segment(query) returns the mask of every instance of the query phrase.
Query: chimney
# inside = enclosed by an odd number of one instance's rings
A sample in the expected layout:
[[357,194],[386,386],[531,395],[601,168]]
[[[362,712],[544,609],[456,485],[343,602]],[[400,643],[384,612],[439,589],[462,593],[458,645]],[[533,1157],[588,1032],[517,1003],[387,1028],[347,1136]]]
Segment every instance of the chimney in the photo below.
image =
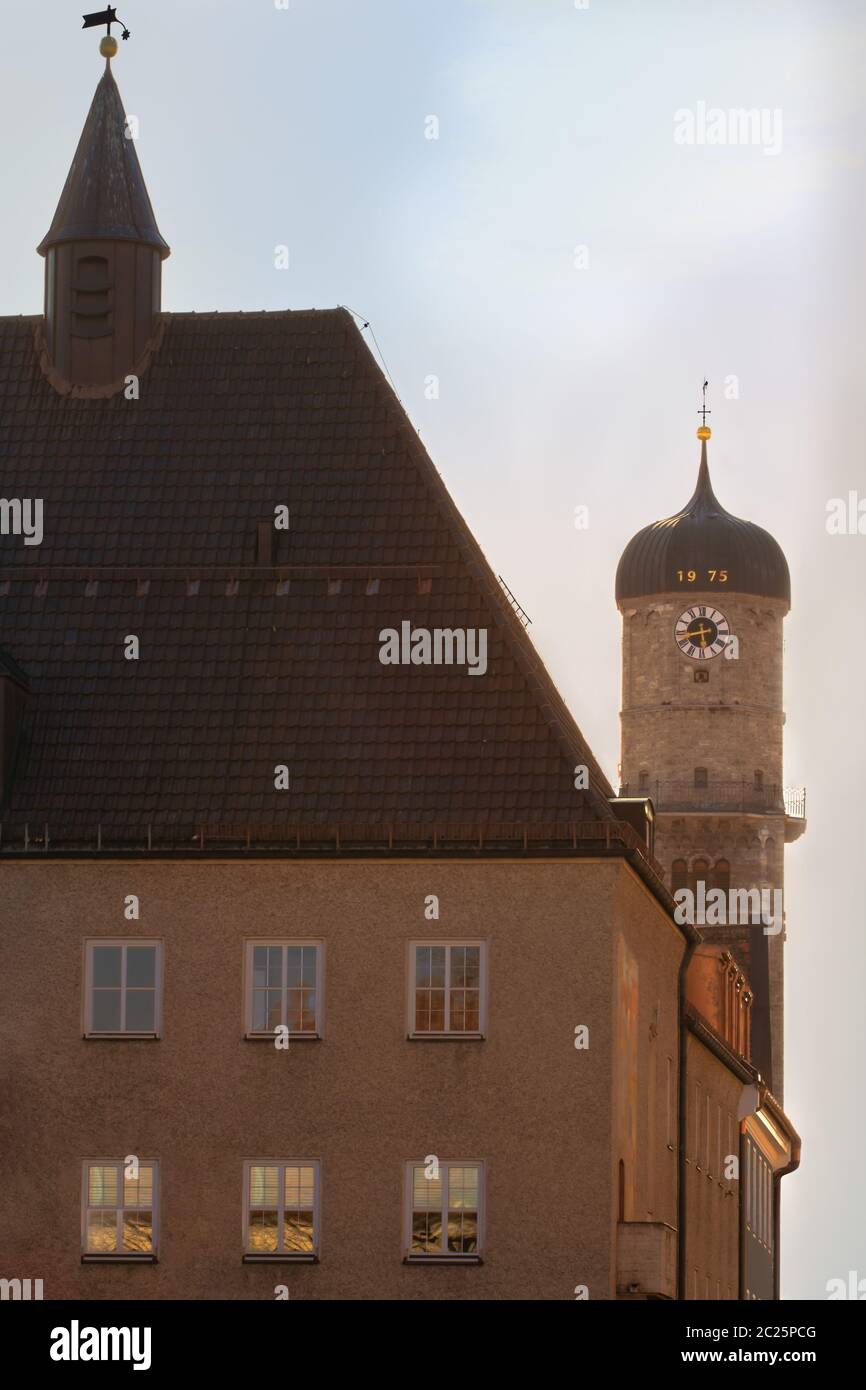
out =
[[37,250],[45,257],[45,347],[56,385],[120,389],[127,375],[135,373],[156,331],[161,305],[161,266],[170,249],[159,232],[117,86],[107,58],[105,72],[98,86],[50,228]]

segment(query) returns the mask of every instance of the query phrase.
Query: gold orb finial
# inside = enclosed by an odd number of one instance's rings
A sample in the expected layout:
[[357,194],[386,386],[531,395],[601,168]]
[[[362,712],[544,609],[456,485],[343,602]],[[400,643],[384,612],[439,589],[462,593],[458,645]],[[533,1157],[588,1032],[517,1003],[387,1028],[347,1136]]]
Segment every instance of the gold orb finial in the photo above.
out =
[[696,430],[696,435],[699,440],[705,441],[711,439],[711,429],[703,424]]
[[107,35],[102,38],[100,42],[99,49],[100,54],[108,60],[116,56],[118,49],[118,44],[116,39],[112,35]]

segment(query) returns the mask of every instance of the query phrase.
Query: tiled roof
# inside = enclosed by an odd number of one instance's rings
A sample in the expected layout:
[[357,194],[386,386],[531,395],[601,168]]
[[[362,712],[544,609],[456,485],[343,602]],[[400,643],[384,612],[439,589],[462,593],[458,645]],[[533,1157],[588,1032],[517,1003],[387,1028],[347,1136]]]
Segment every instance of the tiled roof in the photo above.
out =
[[[164,316],[164,338],[141,382],[141,399],[90,400],[58,395],[41,374],[34,342],[40,319],[0,318],[0,494],[44,500],[44,540],[27,547],[20,536],[0,536],[0,643],[26,673],[31,689],[23,752],[2,827],[47,823],[55,836],[78,828],[159,826],[177,830],[206,823],[497,822],[610,819],[610,788],[348,312],[336,311]],[[489,629],[488,670],[472,677],[464,667],[381,665],[379,633],[406,620],[416,627]],[[273,563],[257,563],[257,530],[281,503],[291,508],[289,532],[272,530]],[[590,791],[574,790],[574,767],[590,766]],[[130,634],[139,638],[140,659],[126,660],[123,645]],[[278,763],[290,768],[289,790],[273,787]]]

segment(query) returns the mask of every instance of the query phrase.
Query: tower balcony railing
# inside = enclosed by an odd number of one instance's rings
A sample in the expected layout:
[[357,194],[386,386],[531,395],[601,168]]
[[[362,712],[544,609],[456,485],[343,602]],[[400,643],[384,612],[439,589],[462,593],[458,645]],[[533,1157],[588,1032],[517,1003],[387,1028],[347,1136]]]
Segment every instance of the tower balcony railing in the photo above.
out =
[[715,781],[711,779],[704,785],[697,786],[692,782],[649,779],[645,784],[624,783],[620,791],[620,796],[650,796],[657,811],[689,810],[761,812],[783,814],[796,819],[806,819],[806,788],[788,788],[773,784],[759,786],[746,780]]

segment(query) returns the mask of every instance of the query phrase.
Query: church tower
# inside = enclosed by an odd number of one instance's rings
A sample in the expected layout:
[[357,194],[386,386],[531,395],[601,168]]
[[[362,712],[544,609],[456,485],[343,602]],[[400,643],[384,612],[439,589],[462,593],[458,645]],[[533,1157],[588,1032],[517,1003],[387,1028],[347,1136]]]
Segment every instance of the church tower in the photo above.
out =
[[111,68],[111,57],[117,52],[117,41],[107,36],[99,49],[106,58],[104,75],[98,85],[51,226],[37,250],[45,259],[45,325],[42,345],[43,368],[58,391],[88,396],[109,395],[121,389],[128,374],[139,374],[146,365],[158,331],[161,306],[161,267],[170,250],[158,229],[135,147],[135,131],[127,121]]
[[[752,1059],[779,1100],[783,1093],[784,846],[805,829],[805,797],[783,788],[783,620],[790,607],[790,579],[786,559],[776,540],[759,526],[729,514],[713,494],[706,450],[711,434],[704,417],[697,487],[680,512],[643,528],[625,547],[616,574],[616,601],[622,617],[621,795],[650,796],[655,807],[655,851],[671,890],[691,888],[696,908],[695,923],[707,941],[726,946],[746,971],[752,991]],[[726,907],[720,914],[718,892],[702,912],[702,902],[715,888],[724,892]]]

